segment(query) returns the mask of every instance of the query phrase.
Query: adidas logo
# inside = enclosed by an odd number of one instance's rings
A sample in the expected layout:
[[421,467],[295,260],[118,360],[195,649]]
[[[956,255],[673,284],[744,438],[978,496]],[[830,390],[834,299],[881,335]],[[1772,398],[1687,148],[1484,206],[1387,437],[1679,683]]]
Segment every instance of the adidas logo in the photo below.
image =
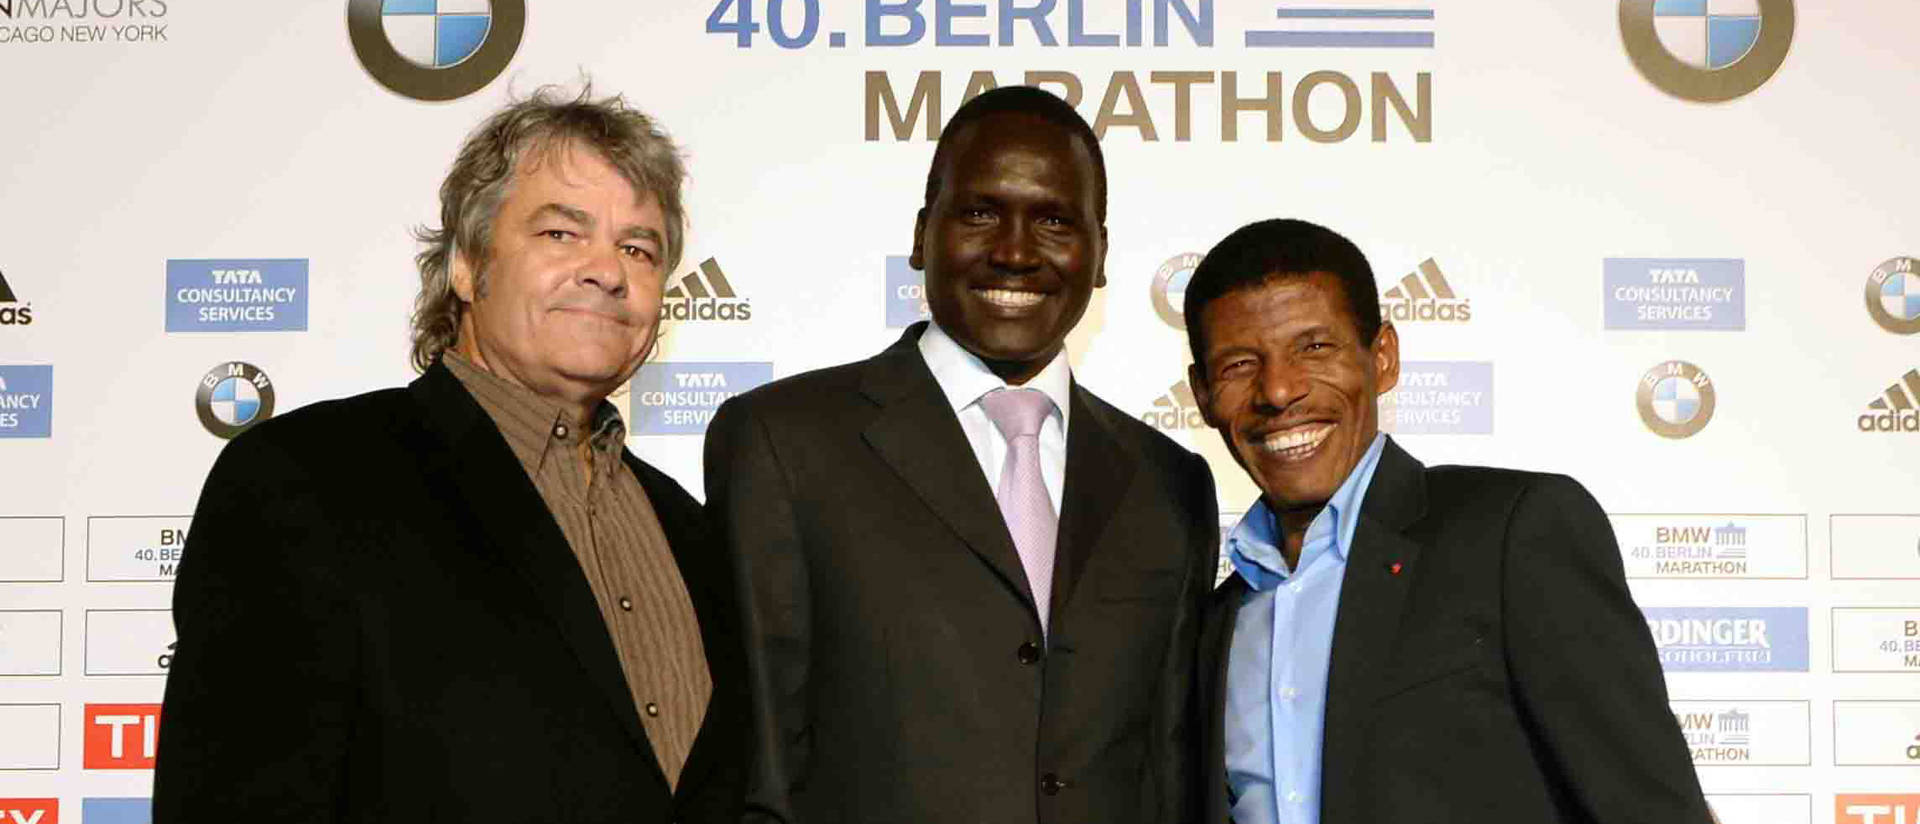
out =
[[5,278],[4,272],[0,272],[0,326],[29,326],[33,320],[31,304],[18,305],[18,299]]
[[665,290],[661,310],[661,320],[690,321],[745,321],[751,319],[751,306],[748,299],[738,295],[715,259],[710,257],[701,263],[696,270],[687,272],[678,282]]
[[1920,408],[1916,408],[1916,402],[1920,402],[1920,369],[1910,369],[1902,378],[1902,382],[1889,386],[1882,395],[1875,398],[1867,405],[1869,412],[1860,415],[1857,420],[1858,429],[1864,432],[1891,432],[1920,433]]
[[1465,323],[1471,320],[1470,300],[1458,297],[1433,259],[1429,257],[1382,296],[1381,311],[1383,320],[1397,322],[1430,322]]
[[1181,380],[1171,386],[1168,392],[1155,400],[1152,409],[1139,415],[1141,421],[1162,431],[1176,431],[1208,428],[1201,414],[1195,397],[1187,381]]

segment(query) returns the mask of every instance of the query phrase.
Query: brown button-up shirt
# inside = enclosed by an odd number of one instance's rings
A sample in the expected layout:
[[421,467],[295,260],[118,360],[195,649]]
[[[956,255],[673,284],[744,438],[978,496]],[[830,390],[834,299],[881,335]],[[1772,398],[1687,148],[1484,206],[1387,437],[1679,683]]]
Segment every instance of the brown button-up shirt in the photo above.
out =
[[478,367],[457,353],[447,352],[443,361],[492,419],[527,472],[564,535],[593,592],[623,668],[640,720],[669,782],[675,786],[708,707],[712,686],[695,610],[659,520],[641,484],[623,460],[627,430],[613,405],[604,401],[596,409],[591,433],[579,431],[560,406]]

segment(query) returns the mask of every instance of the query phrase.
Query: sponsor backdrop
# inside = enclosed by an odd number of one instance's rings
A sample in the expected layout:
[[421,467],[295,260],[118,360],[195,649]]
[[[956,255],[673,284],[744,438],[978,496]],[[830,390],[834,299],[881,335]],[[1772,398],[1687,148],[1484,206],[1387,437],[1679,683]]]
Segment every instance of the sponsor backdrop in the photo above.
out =
[[1266,216],[1304,216],[1348,233],[1370,254],[1408,363],[1382,419],[1419,458],[1569,472],[1613,514],[1624,564],[1667,665],[1673,700],[1706,789],[1728,824],[1920,823],[1920,239],[1911,190],[1919,175],[1914,4],[1699,0],[1440,4],[1425,0],[710,0],[617,4],[572,0],[348,0],[294,4],[173,0],[0,0],[0,74],[11,77],[0,144],[0,477],[0,822],[144,822],[161,697],[171,652],[170,594],[202,478],[226,439],[277,412],[408,380],[407,318],[416,285],[409,228],[436,219],[436,187],[465,131],[510,95],[587,76],[659,117],[688,150],[692,233],[685,264],[669,280],[664,345],[618,400],[632,421],[632,449],[698,491],[702,432],[720,400],[775,378],[872,354],[925,312],[920,277],[904,259],[936,130],[965,98],[997,83],[1036,82],[1074,101],[1102,137],[1112,178],[1108,279],[1070,343],[1076,379],[1212,460],[1228,524],[1256,494],[1195,413],[1178,307],[1198,255],[1236,225]]

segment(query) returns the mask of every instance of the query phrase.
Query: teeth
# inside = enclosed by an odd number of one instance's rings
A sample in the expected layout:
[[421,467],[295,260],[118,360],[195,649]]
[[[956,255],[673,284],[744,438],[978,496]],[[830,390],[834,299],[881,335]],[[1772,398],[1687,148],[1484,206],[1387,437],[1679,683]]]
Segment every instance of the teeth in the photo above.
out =
[[1265,451],[1288,457],[1299,457],[1311,452],[1321,444],[1329,435],[1334,427],[1330,423],[1308,427],[1291,429],[1276,433],[1263,440],[1260,445]]
[[997,289],[980,289],[975,292],[988,302],[998,306],[1013,308],[1025,308],[1037,305],[1046,297],[1043,293]]

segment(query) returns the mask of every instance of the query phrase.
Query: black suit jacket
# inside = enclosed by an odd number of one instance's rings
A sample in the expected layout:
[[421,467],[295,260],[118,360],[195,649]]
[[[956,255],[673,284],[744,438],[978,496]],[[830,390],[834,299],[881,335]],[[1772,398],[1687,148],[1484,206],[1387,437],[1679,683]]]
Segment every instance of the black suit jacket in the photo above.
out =
[[[1389,439],[1360,509],[1337,611],[1326,695],[1321,808],[1321,824],[1547,822],[1702,824],[1709,818],[1686,745],[1671,714],[1662,672],[1645,620],[1629,593],[1611,527],[1599,506],[1578,483],[1567,477],[1479,467],[1425,467]],[[1201,679],[1205,702],[1203,821],[1229,821],[1223,727],[1227,662],[1235,617],[1248,587],[1236,573],[1216,591],[1208,608]]]
[[1076,385],[1072,393],[1048,647],[1011,537],[958,421],[916,347],[923,323],[874,359],[788,378],[723,404],[709,431],[706,458],[709,507],[744,579],[756,730],[763,745],[749,785],[750,820],[919,824],[1122,824],[1182,820],[1191,745],[1183,718],[1201,604],[1211,584],[1219,537],[1211,477],[1203,461]]
[[739,816],[745,717],[744,667],[730,573],[714,547],[700,507],[675,482],[629,454],[625,456],[658,513],[697,612],[715,691],[677,792],[671,793],[635,711],[612,641],[575,557],[527,474],[490,418],[452,374],[437,363],[410,386],[314,405],[264,423],[227,445],[206,482],[173,596],[179,643],[165,693],[154,794],[156,824],[224,822],[736,822]]

